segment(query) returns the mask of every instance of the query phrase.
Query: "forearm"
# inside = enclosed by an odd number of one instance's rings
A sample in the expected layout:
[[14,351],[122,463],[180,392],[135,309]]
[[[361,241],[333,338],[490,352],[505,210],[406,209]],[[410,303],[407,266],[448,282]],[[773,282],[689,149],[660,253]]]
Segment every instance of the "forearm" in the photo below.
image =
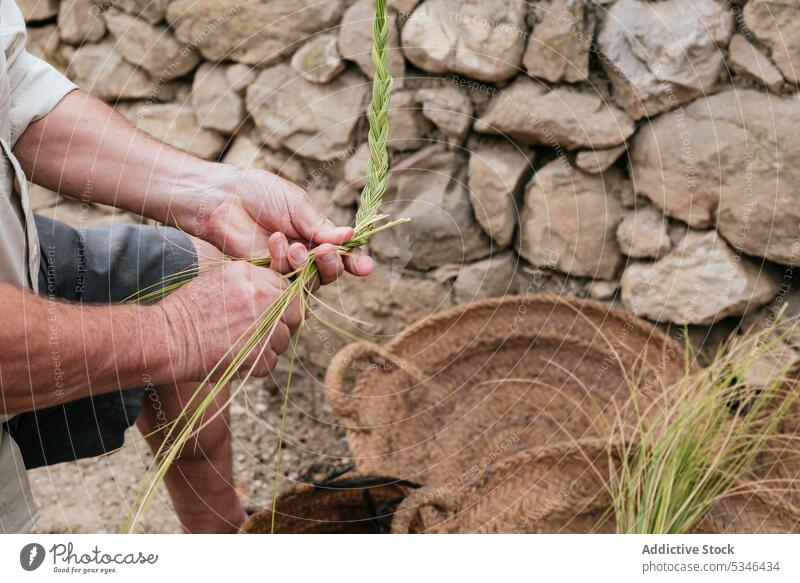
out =
[[26,174],[33,182],[75,199],[115,206],[149,217],[166,224],[176,224],[175,217],[182,217],[181,227],[194,235],[200,230],[205,208],[214,208],[224,184],[229,183],[238,171],[231,166],[211,163],[180,151],[153,138],[138,130],[106,104],[81,91],[74,91],[66,96],[47,116],[30,125],[14,146],[14,151]]
[[16,287],[0,283],[0,347],[0,414],[10,415],[59,404],[90,395],[141,386],[148,383],[163,384],[180,375],[180,370],[173,370],[169,354],[177,348],[169,345],[169,321],[164,310],[157,306],[142,306],[131,304],[103,306],[83,306],[40,297]]

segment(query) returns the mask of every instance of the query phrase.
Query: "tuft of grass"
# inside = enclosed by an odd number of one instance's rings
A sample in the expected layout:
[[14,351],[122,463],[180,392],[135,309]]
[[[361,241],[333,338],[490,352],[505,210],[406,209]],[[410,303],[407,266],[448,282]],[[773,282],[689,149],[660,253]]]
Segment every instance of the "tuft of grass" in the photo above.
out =
[[[788,379],[793,363],[781,365],[772,370],[766,383],[750,382],[756,363],[762,358],[781,350],[793,329],[777,321],[759,333],[749,332],[730,341],[706,367],[688,372],[677,385],[666,390],[647,410],[640,413],[633,428],[617,422],[613,450],[609,447],[611,504],[619,533],[650,534],[688,533],[696,530],[717,503],[735,493],[742,479],[754,470],[757,457],[766,450],[780,423],[800,395],[800,385]],[[757,479],[752,483],[759,488]]]
[[[311,291],[318,276],[313,249],[303,266],[287,276],[293,280],[277,299],[233,345],[242,347],[237,352],[231,346],[221,362],[215,365],[187,403],[178,419],[170,425],[168,433],[143,480],[121,531],[129,533],[135,531],[158,486],[163,480],[168,470],[197,433],[211,420],[205,417],[208,409],[225,386],[235,378],[242,377],[245,382],[252,373],[252,368],[241,374],[245,362],[264,342],[268,342],[277,324],[290,304],[299,298],[307,309]],[[386,222],[387,216],[380,213],[380,207],[388,185],[388,162],[389,108],[393,80],[388,70],[388,49],[389,23],[386,11],[386,0],[376,0],[373,24],[373,43],[372,58],[376,68],[369,111],[369,156],[366,168],[367,182],[361,194],[359,207],[355,220],[354,237],[337,248],[341,255],[366,244],[371,236],[405,221],[401,219]],[[175,290],[188,281],[193,273],[187,272],[167,279],[153,288],[144,289],[135,297],[140,301],[154,301]],[[269,265],[269,258],[251,260],[258,265]],[[280,448],[276,457],[276,490],[279,470]],[[283,442],[284,422],[282,421],[278,444]],[[287,386],[283,413],[285,417],[288,396]],[[231,363],[226,366],[222,364],[232,355]],[[204,389],[210,386],[208,392],[203,396]]]

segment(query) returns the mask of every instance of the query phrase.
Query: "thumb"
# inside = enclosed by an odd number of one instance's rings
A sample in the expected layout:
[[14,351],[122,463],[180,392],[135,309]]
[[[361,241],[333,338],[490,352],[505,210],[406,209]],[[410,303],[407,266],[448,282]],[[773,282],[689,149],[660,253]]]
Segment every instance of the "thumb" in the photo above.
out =
[[311,243],[318,244],[327,243],[335,245],[339,245],[346,242],[352,238],[355,230],[351,227],[345,227],[337,226],[329,219],[322,214],[310,200],[306,204],[302,204],[295,215],[294,225],[300,235]]

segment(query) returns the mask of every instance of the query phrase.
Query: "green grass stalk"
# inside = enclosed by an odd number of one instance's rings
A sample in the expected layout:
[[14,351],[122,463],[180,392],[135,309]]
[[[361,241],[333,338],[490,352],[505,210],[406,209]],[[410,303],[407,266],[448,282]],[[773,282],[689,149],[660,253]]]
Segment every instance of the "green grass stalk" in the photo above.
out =
[[749,381],[754,364],[766,355],[779,350],[792,331],[778,323],[757,335],[746,335],[733,341],[706,368],[688,373],[678,385],[671,388],[639,418],[637,428],[617,426],[621,438],[613,441],[629,444],[621,450],[609,451],[611,463],[610,486],[617,529],[620,533],[660,534],[693,532],[702,524],[716,504],[736,492],[743,478],[755,469],[757,456],[766,451],[781,421],[800,396],[800,385],[786,381],[793,362],[778,368],[764,386]]

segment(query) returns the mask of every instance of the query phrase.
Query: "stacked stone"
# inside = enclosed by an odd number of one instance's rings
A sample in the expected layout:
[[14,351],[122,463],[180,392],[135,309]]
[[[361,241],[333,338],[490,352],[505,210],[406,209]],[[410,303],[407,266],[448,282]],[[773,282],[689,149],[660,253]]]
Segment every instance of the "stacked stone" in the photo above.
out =
[[[792,271],[800,249],[800,166],[796,162],[800,105],[794,92],[800,69],[800,4],[783,0],[538,0],[391,0],[390,68],[397,81],[392,107],[392,185],[385,211],[413,221],[375,238],[371,250],[378,260],[377,274],[365,281],[344,280],[320,293],[322,319],[378,341],[436,309],[488,296],[546,291],[615,301],[632,312],[657,322],[709,326],[771,310],[791,296]],[[139,128],[200,157],[271,170],[303,186],[336,222],[351,221],[363,179],[366,137],[365,113],[370,91],[372,0],[63,0],[22,0],[32,51],[58,66],[83,88],[108,101]],[[309,364],[323,366],[344,339],[317,322],[305,336]],[[58,200],[39,192],[42,209]]]

